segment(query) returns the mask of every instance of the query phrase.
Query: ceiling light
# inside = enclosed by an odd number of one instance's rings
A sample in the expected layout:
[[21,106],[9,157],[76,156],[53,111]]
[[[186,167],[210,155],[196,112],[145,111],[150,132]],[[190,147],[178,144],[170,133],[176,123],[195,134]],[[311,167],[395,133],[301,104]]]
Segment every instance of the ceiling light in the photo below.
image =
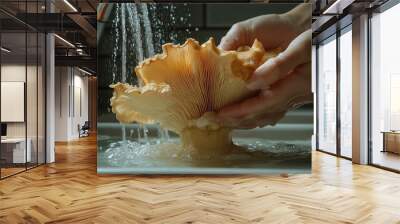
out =
[[74,12],[78,12],[78,10],[67,0],[63,0],[65,4],[67,4]]
[[325,10],[324,11],[322,14],[338,14],[337,12],[337,8],[336,8],[341,0],[337,0],[332,4]]
[[4,47],[1,47],[1,51],[3,51],[7,53],[10,53],[12,51]]
[[322,14],[327,15],[331,14],[335,15],[342,14],[344,10],[345,9],[347,8],[357,0],[335,0],[327,9],[326,8]]
[[92,74],[85,70],[78,67],[78,71],[79,70],[84,73],[90,76],[92,75]]
[[58,38],[60,40],[69,46],[73,48],[75,48],[75,45],[74,45],[70,42],[60,36],[56,34],[53,35]]

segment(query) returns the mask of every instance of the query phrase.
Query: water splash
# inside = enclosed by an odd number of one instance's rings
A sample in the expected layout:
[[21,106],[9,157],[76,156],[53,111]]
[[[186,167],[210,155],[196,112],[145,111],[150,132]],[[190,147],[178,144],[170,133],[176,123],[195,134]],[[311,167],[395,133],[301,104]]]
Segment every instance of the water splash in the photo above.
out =
[[[153,56],[155,53],[153,42],[153,35],[149,17],[149,13],[148,9],[147,4],[140,4],[141,12],[142,10],[142,15],[144,31],[144,37],[146,49],[146,56],[147,58]],[[145,144],[148,144],[148,129],[144,124],[142,127]]]
[[143,167],[172,166],[202,166],[209,167],[210,165],[228,167],[263,167],[278,166],[285,161],[294,165],[302,161],[308,164],[311,152],[308,141],[294,141],[290,143],[277,141],[269,141],[264,139],[236,138],[233,143],[243,147],[243,150],[234,151],[222,157],[218,156],[207,156],[190,154],[190,150],[185,150],[179,143],[179,139],[173,138],[170,142],[158,143],[152,139],[148,139],[147,144],[141,144],[140,142],[128,140],[126,149],[122,147],[124,143],[120,141],[114,141],[108,145],[106,150],[100,156],[102,161],[105,157],[109,166],[118,167]]
[[[180,16],[177,20],[176,15],[176,5],[172,4],[156,4],[152,3],[148,4],[136,3],[119,3],[114,5],[114,18],[112,22],[113,36],[112,69],[112,83],[123,82],[132,84],[142,86],[143,82],[134,78],[133,73],[135,66],[146,58],[150,57],[161,51],[161,45],[167,42],[177,43],[178,39],[178,33],[172,29],[179,23],[187,23],[188,19],[191,15],[187,11],[189,7],[184,7],[186,16]],[[148,128],[144,125],[140,125],[136,131],[137,135],[135,139],[139,142],[148,143]],[[169,132],[158,126],[158,142],[166,142],[170,141]],[[123,142],[127,142],[126,136],[127,134],[126,126],[122,125],[121,135]],[[168,15],[167,21],[159,16],[162,14]],[[190,36],[190,31],[187,31],[186,36]],[[134,137],[131,132],[129,137]],[[159,9],[164,12],[158,13]]]

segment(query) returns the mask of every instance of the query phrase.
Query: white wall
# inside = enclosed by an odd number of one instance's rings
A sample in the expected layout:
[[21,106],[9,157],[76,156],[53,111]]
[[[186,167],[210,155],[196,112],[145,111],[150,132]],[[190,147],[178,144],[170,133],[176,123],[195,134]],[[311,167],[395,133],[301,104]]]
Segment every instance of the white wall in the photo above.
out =
[[[85,121],[88,121],[88,77],[86,76],[80,76],[84,73],[79,72],[79,75],[75,75],[77,70],[75,70],[74,81],[75,90],[74,92],[75,108],[74,106],[75,112],[75,116],[73,120],[72,121],[72,127],[74,127],[72,130],[72,135],[78,137],[78,130],[77,128],[78,124],[83,125]],[[76,101],[80,99],[81,113],[79,110],[78,106],[76,105],[80,103]],[[78,88],[80,91],[80,98],[81,99],[77,98],[78,93],[77,92]]]
[[69,107],[68,102],[69,98],[68,93],[69,84],[68,67],[56,67],[55,70],[55,128],[55,141],[68,141],[68,115],[69,117],[68,110]]
[[[7,137],[12,138],[24,138],[25,134],[29,140],[32,153],[32,161],[35,162],[37,157],[40,163],[44,163],[45,137],[44,103],[45,95],[44,97],[45,90],[43,89],[44,83],[42,70],[42,66],[36,67],[29,64],[26,68],[25,64],[20,64],[14,63],[12,64],[3,64],[1,67],[1,81],[8,82],[24,82],[26,85],[26,108],[24,105],[21,112],[27,114],[26,120],[22,122],[7,122]],[[10,108],[4,107],[0,110],[13,110]],[[25,94],[23,89],[21,94]],[[2,95],[2,98],[7,96]],[[38,157],[36,153],[40,155]]]
[[88,119],[88,78],[81,72],[77,69],[72,67],[56,67],[56,80],[55,103],[55,112],[56,126],[55,141],[67,141],[79,138],[78,125],[83,125]]

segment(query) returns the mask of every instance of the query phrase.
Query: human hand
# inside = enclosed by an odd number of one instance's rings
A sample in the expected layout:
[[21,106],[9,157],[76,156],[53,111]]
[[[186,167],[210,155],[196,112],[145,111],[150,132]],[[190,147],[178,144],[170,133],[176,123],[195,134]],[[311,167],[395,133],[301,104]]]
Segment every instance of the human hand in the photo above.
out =
[[267,49],[275,49],[279,47],[283,49],[287,47],[291,40],[295,38],[300,32],[299,28],[293,23],[289,17],[282,15],[273,14],[271,15],[264,15],[253,18],[234,24],[222,39],[221,39],[219,47],[225,50],[235,50],[241,46],[251,46],[254,40],[254,39],[258,39],[263,45]]
[[267,125],[273,125],[283,117],[287,111],[298,106],[312,101],[311,84],[311,30],[307,30],[294,39],[285,50],[276,57],[269,60],[256,69],[248,83],[248,88],[259,92],[256,96],[235,104],[226,106],[219,111],[218,115],[220,122],[227,126],[238,128],[250,128],[261,127]]
[[283,14],[278,14],[264,15],[256,17],[234,24],[224,37],[221,40],[219,47],[225,50],[236,50],[238,47],[248,45],[249,47],[253,43],[254,39],[258,39],[266,49],[274,49],[279,47],[285,49],[294,38],[309,28],[311,19],[311,8],[310,4],[300,4],[295,8],[288,12]]

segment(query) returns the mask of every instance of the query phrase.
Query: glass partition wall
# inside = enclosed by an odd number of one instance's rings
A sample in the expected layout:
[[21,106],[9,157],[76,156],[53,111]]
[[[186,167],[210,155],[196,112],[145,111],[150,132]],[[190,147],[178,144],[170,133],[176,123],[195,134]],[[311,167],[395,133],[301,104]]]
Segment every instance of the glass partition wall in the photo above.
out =
[[352,33],[351,25],[349,25],[328,38],[320,42],[317,46],[317,112],[317,150],[340,156],[349,159],[352,157],[352,75]]
[[[0,164],[0,178],[2,179],[15,174],[45,163],[45,68],[45,34],[22,22],[17,18],[25,14],[10,15],[1,7],[6,2],[0,3],[0,42],[1,52],[0,61],[1,103],[0,107],[1,113],[0,117],[1,125]],[[38,12],[39,8],[39,1],[32,2],[20,1],[17,6],[23,11],[30,13]]]

